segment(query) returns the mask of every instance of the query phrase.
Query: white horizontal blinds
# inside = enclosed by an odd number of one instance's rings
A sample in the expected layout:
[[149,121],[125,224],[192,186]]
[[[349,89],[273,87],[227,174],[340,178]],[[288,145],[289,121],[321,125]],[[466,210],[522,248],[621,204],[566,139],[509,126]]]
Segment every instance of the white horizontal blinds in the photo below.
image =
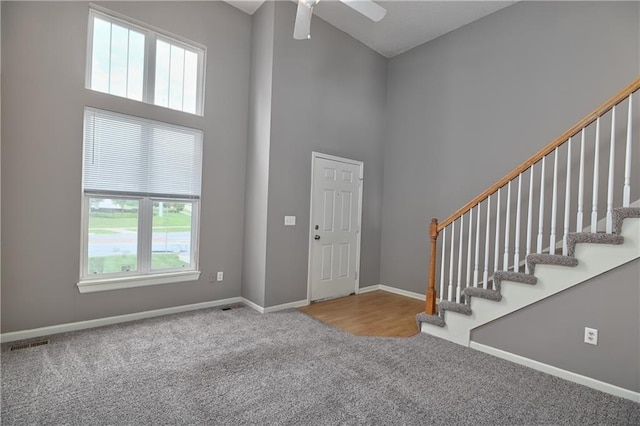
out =
[[109,21],[106,17],[93,15],[92,51],[91,60],[91,89],[136,100],[143,101],[144,62],[145,58],[145,35],[121,24]]
[[133,195],[142,196],[184,198],[199,198],[201,190],[202,146],[202,131],[92,108],[85,108],[83,189],[85,193]]

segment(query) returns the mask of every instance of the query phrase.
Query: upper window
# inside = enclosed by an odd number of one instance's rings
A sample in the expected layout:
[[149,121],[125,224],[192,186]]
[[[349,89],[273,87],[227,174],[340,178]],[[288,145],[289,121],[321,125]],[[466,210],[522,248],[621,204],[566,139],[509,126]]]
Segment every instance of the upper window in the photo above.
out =
[[143,24],[112,15],[90,8],[88,53],[87,58],[87,87],[94,90],[198,115],[203,115],[203,101],[205,48],[194,43]]

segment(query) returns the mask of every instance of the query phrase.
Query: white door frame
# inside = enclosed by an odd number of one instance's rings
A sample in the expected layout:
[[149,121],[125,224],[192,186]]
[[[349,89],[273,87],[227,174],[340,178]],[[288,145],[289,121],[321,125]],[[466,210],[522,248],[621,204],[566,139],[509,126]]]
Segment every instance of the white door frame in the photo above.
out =
[[307,295],[307,304],[311,303],[312,264],[312,247],[314,240],[315,231],[312,219],[314,206],[313,203],[314,173],[315,160],[319,158],[355,165],[359,167],[359,174],[358,178],[361,183],[359,186],[358,203],[358,219],[356,243],[356,278],[354,281],[354,293],[358,293],[359,287],[360,273],[361,235],[362,211],[363,185],[363,175],[364,163],[359,161],[312,151],[310,199],[309,243],[308,254],[308,272]]

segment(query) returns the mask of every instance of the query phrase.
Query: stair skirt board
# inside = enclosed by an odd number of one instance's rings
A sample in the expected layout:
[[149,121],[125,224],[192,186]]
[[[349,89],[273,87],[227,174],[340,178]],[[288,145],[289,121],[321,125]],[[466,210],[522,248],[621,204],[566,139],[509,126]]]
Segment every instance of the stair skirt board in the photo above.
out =
[[547,364],[506,351],[471,341],[469,347],[484,353],[545,373],[579,384],[616,396],[640,403],[640,393],[589,377],[585,376]]
[[625,241],[622,245],[578,244],[575,248],[575,258],[579,260],[577,266],[569,267],[557,265],[537,264],[536,269],[537,284],[533,285],[525,285],[504,280],[501,284],[502,299],[498,301],[489,300],[473,296],[470,303],[472,311],[470,315],[463,315],[453,312],[446,313],[444,326],[435,325],[423,322],[421,328],[422,332],[466,346],[470,345],[470,331],[475,328],[537,302],[640,257],[640,218],[625,219],[621,233]]

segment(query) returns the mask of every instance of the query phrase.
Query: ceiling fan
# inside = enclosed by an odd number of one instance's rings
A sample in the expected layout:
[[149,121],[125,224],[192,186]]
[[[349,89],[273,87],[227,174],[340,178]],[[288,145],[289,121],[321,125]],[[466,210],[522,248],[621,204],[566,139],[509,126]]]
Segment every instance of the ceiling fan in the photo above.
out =
[[[311,18],[314,6],[316,6],[320,0],[298,0],[298,4],[294,30],[294,38],[299,40],[310,39],[310,28]],[[375,22],[379,22],[386,14],[387,10],[370,0],[339,0],[343,3],[370,19]]]

